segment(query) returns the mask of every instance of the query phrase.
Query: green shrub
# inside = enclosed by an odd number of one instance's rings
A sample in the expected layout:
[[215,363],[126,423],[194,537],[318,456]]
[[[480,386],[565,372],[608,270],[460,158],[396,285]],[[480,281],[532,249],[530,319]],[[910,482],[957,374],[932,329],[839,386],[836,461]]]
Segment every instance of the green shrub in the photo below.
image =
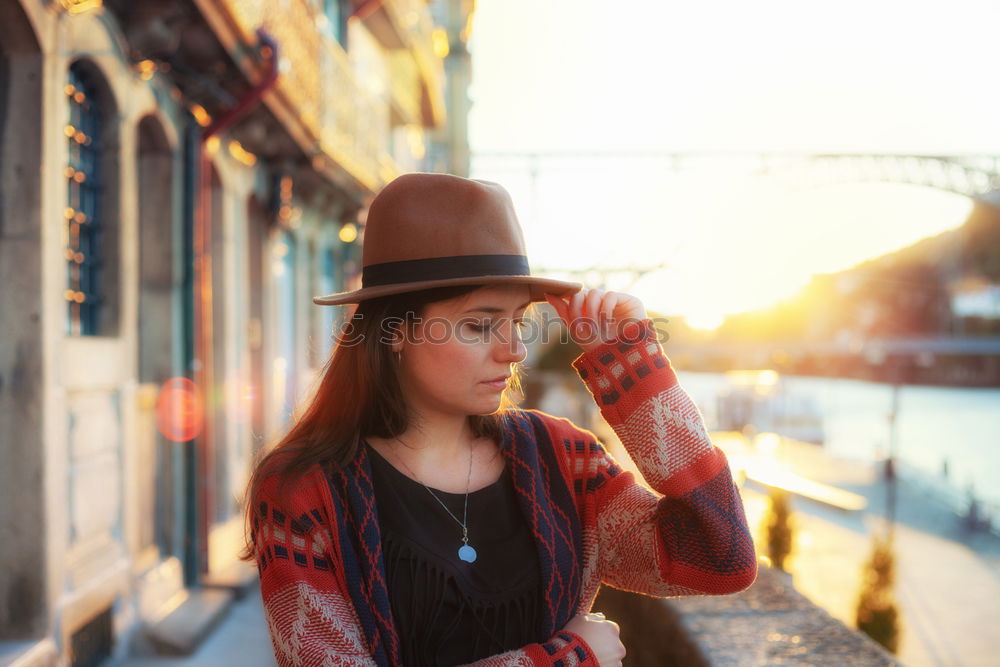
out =
[[772,486],[769,493],[770,503],[769,510],[765,517],[765,534],[767,546],[767,553],[773,567],[785,571],[785,563],[792,550],[793,540],[793,533],[791,517],[791,506],[788,491]]
[[893,653],[897,652],[901,629],[901,621],[898,606],[894,598],[895,565],[891,542],[874,536],[872,554],[864,569],[862,586],[857,605],[856,622],[857,628]]

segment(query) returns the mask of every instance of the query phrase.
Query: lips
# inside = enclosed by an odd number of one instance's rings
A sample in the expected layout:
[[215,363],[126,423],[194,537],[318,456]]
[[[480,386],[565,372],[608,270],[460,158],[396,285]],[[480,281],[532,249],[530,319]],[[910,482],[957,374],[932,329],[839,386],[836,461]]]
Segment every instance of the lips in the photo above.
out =
[[502,375],[504,376],[499,376],[495,378],[485,381],[487,383],[498,383],[503,382],[505,383],[510,376],[508,375]]

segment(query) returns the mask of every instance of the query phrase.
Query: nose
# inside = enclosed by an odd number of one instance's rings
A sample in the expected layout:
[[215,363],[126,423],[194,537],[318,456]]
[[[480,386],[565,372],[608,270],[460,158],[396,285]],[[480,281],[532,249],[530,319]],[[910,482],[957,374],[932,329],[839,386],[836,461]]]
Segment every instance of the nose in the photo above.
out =
[[522,340],[520,330],[515,324],[509,322],[504,328],[503,335],[496,336],[494,346],[494,354],[496,359],[505,363],[519,363],[525,359],[527,352],[526,347]]

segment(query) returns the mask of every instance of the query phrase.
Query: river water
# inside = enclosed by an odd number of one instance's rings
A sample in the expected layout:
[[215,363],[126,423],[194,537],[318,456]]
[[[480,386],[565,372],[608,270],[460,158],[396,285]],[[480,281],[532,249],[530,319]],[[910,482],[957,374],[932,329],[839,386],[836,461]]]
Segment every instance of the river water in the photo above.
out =
[[[996,512],[1000,507],[1000,389],[931,387],[904,385],[898,389],[896,451],[903,473],[916,475],[957,502],[972,492],[980,503]],[[879,460],[888,454],[891,436],[890,416],[893,402],[893,386],[885,384],[847,379],[783,376],[780,381],[786,394],[810,397],[821,410],[826,439],[823,446],[833,456],[864,461]],[[695,400],[711,428],[715,418],[716,394],[728,385],[723,374],[679,372],[680,382]]]

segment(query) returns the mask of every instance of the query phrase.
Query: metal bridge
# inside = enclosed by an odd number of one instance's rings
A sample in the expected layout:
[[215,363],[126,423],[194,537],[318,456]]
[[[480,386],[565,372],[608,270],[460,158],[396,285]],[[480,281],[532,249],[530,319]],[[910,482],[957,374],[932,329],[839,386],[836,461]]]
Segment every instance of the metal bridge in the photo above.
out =
[[[1000,155],[972,154],[963,155],[933,154],[819,153],[777,151],[769,152],[707,151],[703,152],[609,151],[551,151],[547,152],[476,152],[472,160],[498,160],[522,163],[529,176],[534,197],[540,172],[545,169],[547,163],[572,161],[577,164],[595,161],[598,166],[611,161],[634,160],[648,169],[653,164],[673,173],[712,163],[723,163],[774,178],[793,189],[834,184],[875,182],[908,184],[932,188],[968,197],[984,204],[1000,208]],[[613,276],[623,278],[626,290],[646,274],[666,268],[667,262],[658,265],[642,267],[537,267],[538,271],[556,273],[597,285],[607,285]]]
[[687,152],[626,151],[550,151],[546,152],[475,152],[472,159],[520,161],[534,182],[547,161],[568,160],[583,162],[627,159],[660,165],[666,170],[679,172],[696,165],[718,162],[744,166],[748,171],[771,175],[790,182],[810,182],[818,184],[870,182],[902,183],[929,187],[978,199],[1000,206],[1000,197],[990,196],[1000,190],[1000,155],[968,154],[815,153],[783,151],[761,152],[721,151]]

